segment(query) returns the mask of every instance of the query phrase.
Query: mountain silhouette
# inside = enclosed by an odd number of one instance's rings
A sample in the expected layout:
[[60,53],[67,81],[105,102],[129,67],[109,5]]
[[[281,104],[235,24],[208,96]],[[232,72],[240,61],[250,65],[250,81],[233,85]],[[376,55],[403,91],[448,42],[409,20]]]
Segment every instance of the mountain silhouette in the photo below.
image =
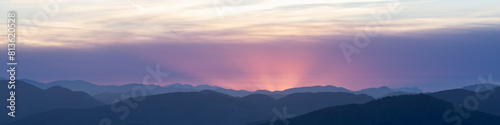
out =
[[[15,92],[16,96],[16,114],[17,114],[15,118],[5,115],[0,116],[0,124],[20,119],[29,115],[37,113],[51,110],[56,109],[81,109],[94,107],[104,105],[104,104],[96,100],[87,94],[83,92],[74,92],[68,89],[58,86],[54,86],[44,90],[34,86],[26,83],[22,81],[16,81],[15,86],[16,84]],[[4,93],[0,95],[1,99],[7,99],[11,95],[7,94],[11,91],[6,87],[0,89],[0,93]],[[1,108],[0,111],[7,113],[11,110],[5,108]],[[10,102],[5,101],[4,106],[8,105]],[[4,80],[2,83],[8,84],[8,81]]]
[[[264,110],[257,106],[243,101],[238,98],[209,90],[198,92],[179,92],[147,96],[142,102],[132,101],[137,102],[138,106],[130,111],[129,115],[123,120],[118,118],[122,115],[122,111],[117,113],[113,112],[110,105],[84,110],[54,110],[31,116],[19,121],[12,123],[12,125],[30,125],[34,124],[41,125],[80,125],[99,124],[100,120],[104,118],[109,118],[113,120],[113,124],[140,124],[149,125],[158,124],[181,125],[194,124],[215,125],[230,125],[243,124],[252,121],[271,117],[272,114],[265,115]],[[125,106],[126,102],[123,101],[116,104],[118,106]],[[51,118],[57,115],[57,120]]]
[[[454,124],[454,122],[448,123],[443,120],[443,114],[449,109],[453,109],[453,103],[462,104],[467,97],[475,96],[475,92],[462,89],[447,90],[433,93],[415,95],[412,91],[418,91],[418,88],[402,89],[392,89],[387,87],[371,88],[355,91],[351,91],[340,87],[330,86],[318,86],[293,88],[282,91],[273,91],[261,90],[253,92],[242,90],[225,89],[220,87],[206,85],[194,86],[182,84],[174,84],[165,86],[134,84],[129,84],[118,86],[101,86],[83,81],[58,81],[45,84],[31,83],[42,86],[47,85],[48,89],[41,89],[19,80],[19,107],[24,107],[17,112],[24,115],[14,119],[7,119],[3,116],[1,124],[8,123],[12,125],[30,125],[34,124],[41,125],[79,125],[98,124],[104,118],[109,118],[114,124],[135,125],[165,124],[174,125],[197,124],[212,125],[266,124],[273,120],[275,124],[283,124],[275,111],[286,112],[290,124],[347,124],[438,124]],[[500,87],[491,90],[491,94],[487,99],[479,101],[480,105],[477,111],[470,111],[471,117],[462,120],[463,124],[494,124],[498,123],[500,99]],[[130,91],[139,86],[155,88],[140,101],[130,97]],[[59,85],[96,94],[92,97],[83,92],[76,92]],[[129,111],[125,118],[120,118],[125,111]],[[93,86],[97,86],[98,90],[87,90]],[[105,105],[97,100],[101,101],[111,105]],[[116,103],[111,103],[115,100],[122,100]],[[7,88],[1,92],[7,93]],[[376,100],[372,97],[381,98]]]
[[398,91],[397,92],[393,92],[383,96],[382,97],[394,96],[407,95],[414,95],[418,93],[410,93]]
[[[491,94],[486,98],[484,100],[479,98],[476,94],[476,92],[471,91],[462,89],[458,89],[446,90],[433,93],[429,93],[429,95],[449,102],[462,105],[466,105],[463,103],[466,102],[470,104],[468,105],[474,106],[473,100],[477,100],[477,110],[480,111],[493,114],[500,116],[500,87],[498,87],[491,90],[478,93],[479,95],[483,95],[487,94],[487,92]],[[469,98],[473,101],[466,101],[467,98]]]
[[176,83],[169,85],[165,86],[151,85],[146,85],[135,83],[131,84],[119,85],[97,85],[86,81],[80,80],[64,80],[56,81],[45,84],[32,80],[26,79],[26,83],[27,82],[40,88],[47,88],[53,86],[61,86],[69,89],[75,91],[82,91],[88,93],[88,94],[97,98],[103,102],[111,102],[116,99],[120,99],[119,95],[126,93],[130,91],[135,87],[140,87],[155,88],[149,90],[148,93],[152,95],[157,94],[169,93],[176,92],[196,92],[204,90],[211,90],[229,95],[236,97],[242,97],[253,94],[265,94],[277,99],[284,97],[287,95],[295,93],[310,92],[314,93],[323,92],[347,92],[357,94],[366,94],[373,97],[378,98],[383,97],[388,94],[399,91],[409,93],[419,93],[422,91],[416,87],[406,88],[398,88],[392,89],[385,86],[377,88],[369,88],[358,91],[352,91],[341,87],[337,87],[329,85],[325,86],[311,86],[292,88],[281,91],[277,91],[259,90],[253,92],[245,90],[238,90],[228,89],[216,86],[204,85],[193,86],[188,84],[184,84]]
[[[456,121],[451,120],[450,122],[446,122],[444,114],[448,109],[454,109],[452,104],[430,96],[422,94],[417,95],[409,95],[388,97],[376,100],[363,104],[353,104],[330,107],[319,110],[292,118],[285,119],[288,125],[367,125],[455,125]],[[462,124],[467,125],[487,125],[500,124],[500,117],[481,112],[474,111],[472,112],[467,112],[471,115],[467,118],[462,118]],[[285,120],[279,120],[273,123],[276,125],[285,125]],[[261,125],[268,125],[271,123],[268,122]],[[449,117],[457,115],[452,113]]]
[[46,89],[54,85],[49,85],[44,83],[33,80],[27,79],[20,79],[20,81],[23,81],[37,87],[42,89]]
[[329,85],[325,86],[318,86],[304,87],[292,88],[284,90],[281,94],[290,94],[304,92],[314,92],[312,93],[319,92],[351,92],[350,90],[340,87],[330,86],[332,85]]
[[368,102],[374,99],[373,97],[363,94],[358,95],[350,93],[340,92],[320,92],[318,93],[297,93],[291,94],[277,100],[279,104],[282,104],[282,107],[287,107],[289,113],[292,113],[297,115],[307,113],[311,111],[318,110],[326,107],[338,105],[353,104],[359,104]]
[[[81,91],[87,93],[92,96],[94,96],[103,93],[125,93],[129,92],[135,88],[136,87],[141,87],[148,88],[150,94],[158,94],[174,92],[180,92],[201,91],[190,85],[184,85],[177,83],[178,84],[173,84],[170,86],[166,86],[162,87],[157,85],[147,85],[135,83],[122,85],[97,85],[86,81],[80,80],[62,80],[51,82],[45,84],[33,80],[25,79],[26,81],[27,82],[33,85],[37,86],[41,88],[46,88],[54,86],[60,86],[75,91]],[[203,86],[198,87],[201,88],[208,88],[210,87]]]
[[122,99],[121,95],[123,95],[123,93],[111,93],[105,92],[103,93],[102,93],[92,96],[96,99],[106,104],[111,104],[116,100],[121,101],[119,100],[123,100]]
[[401,88],[392,88],[392,90],[406,93],[422,93],[424,92],[417,87],[403,87]]
[[[318,109],[341,104],[356,103],[363,103],[374,99],[366,95],[356,95],[349,93],[300,93],[292,94],[277,100],[266,95],[260,94],[256,94],[243,97],[235,97],[214,91],[210,90],[204,90],[199,92],[181,92],[153,95],[145,97],[143,101],[137,101],[130,97],[129,101],[138,104],[134,109],[130,108],[130,114],[123,120],[119,119],[123,112],[116,113],[111,110],[113,106],[118,107],[127,105],[127,100],[114,104],[82,110],[76,109],[71,109],[53,110],[33,115],[22,120],[12,123],[16,125],[28,125],[32,124],[43,125],[64,125],[68,124],[75,125],[79,125],[98,124],[102,118],[109,118],[113,120],[113,124],[142,124],[146,125],[155,124],[184,125],[188,124],[219,125],[236,125],[245,124],[256,121],[260,121],[271,118],[275,115],[272,109],[281,109],[283,105],[288,107],[290,113],[303,114]],[[56,115],[58,120],[53,119]]]
[[276,109],[280,108],[287,107],[289,113],[292,113],[296,115],[307,113],[312,111],[331,106],[341,105],[348,104],[359,104],[368,102],[374,99],[372,97],[364,94],[358,95],[350,93],[340,92],[321,92],[317,93],[297,93],[291,94],[279,99],[275,99],[267,95],[261,94],[254,94],[240,98],[249,103],[255,104],[268,109]]
[[382,87],[376,88],[369,88],[354,92],[354,93],[361,94],[366,94],[371,96],[375,98],[380,98],[384,96],[385,95],[395,92],[395,91],[389,88],[390,87],[383,86]]
[[260,106],[261,107],[267,108],[270,109],[275,107],[279,107],[280,105],[276,99],[264,94],[253,94],[241,98],[241,100],[245,101],[245,102]]

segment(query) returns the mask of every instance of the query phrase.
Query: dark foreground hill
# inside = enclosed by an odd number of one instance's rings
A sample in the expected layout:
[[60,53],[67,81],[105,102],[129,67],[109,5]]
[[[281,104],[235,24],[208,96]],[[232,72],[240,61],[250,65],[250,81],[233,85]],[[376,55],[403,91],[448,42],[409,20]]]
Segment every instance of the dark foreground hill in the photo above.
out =
[[[374,99],[366,95],[356,95],[349,93],[301,93],[293,94],[278,100],[262,94],[258,95],[251,95],[243,98],[235,97],[209,90],[198,92],[183,92],[171,93],[147,96],[142,100],[138,101],[131,98],[115,104],[88,109],[80,110],[71,109],[59,110],[54,110],[34,115],[13,123],[11,125],[31,125],[35,124],[40,125],[98,125],[102,119],[109,118],[115,124],[122,125],[126,124],[149,125],[240,125],[256,121],[260,121],[272,118],[275,114],[272,109],[276,108],[281,110],[283,106],[287,106],[291,113],[300,114],[323,108],[340,104],[361,103],[367,102]],[[119,118],[128,111],[128,115]]]
[[490,89],[485,91],[481,91],[475,92],[467,90],[461,89],[446,90],[428,94],[430,95],[437,98],[456,104],[463,105],[467,102],[469,106],[477,106],[477,110],[480,111],[493,114],[500,116],[500,87],[496,87],[498,88]]
[[337,92],[321,92],[319,93],[299,93],[291,94],[282,98],[278,99],[277,102],[282,105],[276,107],[282,107],[286,106],[289,113],[294,113],[292,114],[299,115],[304,114],[309,112],[332,106],[350,104],[360,104],[368,102],[373,100],[374,98],[370,96],[364,94],[356,95],[351,93]]
[[[331,107],[319,110],[292,118],[287,119],[289,125],[449,125],[455,125],[457,121],[448,119],[447,120],[451,122],[446,122],[445,117],[450,118],[456,116],[455,118],[460,118],[462,121],[461,125],[496,125],[500,124],[500,117],[485,113],[479,112],[469,112],[462,108],[462,109],[471,115],[467,118],[461,118],[458,113],[452,112],[446,116],[444,115],[447,110],[453,110],[452,104],[427,95],[420,94],[420,95],[397,96],[384,98],[363,104],[354,104]],[[283,125],[284,121],[278,120],[274,125]],[[269,122],[261,125],[269,125]]]
[[162,124],[177,125],[198,124],[213,125],[236,124],[243,122],[247,122],[253,118],[260,119],[270,117],[262,115],[263,110],[258,107],[236,99],[232,97],[218,93],[209,91],[204,91],[200,92],[186,92],[172,93],[148,96],[141,102],[133,99],[128,100],[131,105],[127,105],[127,100],[111,105],[83,110],[56,110],[34,115],[20,121],[12,123],[12,125],[31,125],[35,124],[40,125],[99,125],[102,119],[108,118],[114,124],[123,125],[130,124],[149,125]]
[[[81,109],[94,107],[104,105],[104,104],[96,100],[87,94],[83,92],[74,92],[68,89],[57,86],[54,86],[47,89],[41,89],[29,84],[22,81],[16,81],[15,94],[16,117],[14,119],[6,114],[11,111],[6,108],[0,108],[0,110],[3,113],[0,117],[0,124],[4,125],[6,123],[11,121],[20,119],[27,116],[37,113],[51,110],[56,109]],[[9,91],[6,85],[0,89],[0,98],[5,99],[10,98]],[[7,106],[11,102],[3,101],[1,106]],[[0,81],[2,84],[7,85],[8,81],[4,80]]]

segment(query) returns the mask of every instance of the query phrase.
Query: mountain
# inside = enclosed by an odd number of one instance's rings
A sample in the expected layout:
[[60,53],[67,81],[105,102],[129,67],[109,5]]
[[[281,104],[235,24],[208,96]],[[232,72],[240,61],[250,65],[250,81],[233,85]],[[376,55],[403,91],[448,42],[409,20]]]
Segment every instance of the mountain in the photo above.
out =
[[95,99],[100,101],[106,104],[111,104],[116,100],[120,101],[121,99],[122,101],[121,95],[124,93],[113,93],[103,92],[105,93],[101,93],[93,96]]
[[172,84],[166,87],[176,88],[179,88],[190,89],[194,88],[194,86],[187,84],[173,83],[175,84]]
[[263,90],[259,90],[252,92],[244,90],[238,90],[226,89],[219,87],[212,90],[219,92],[233,96],[238,97],[242,97],[253,94],[263,94],[271,96],[276,99],[281,98],[287,95],[295,93],[299,93],[310,92],[314,93],[321,92],[351,92],[351,91],[341,87],[337,87],[328,85],[329,86],[316,86],[304,87],[292,88],[281,91],[273,91]]
[[[15,95],[16,101],[16,118],[11,118],[10,116],[4,115],[0,116],[0,124],[14,120],[20,119],[29,115],[37,113],[51,110],[56,109],[81,109],[94,107],[99,106],[104,104],[98,101],[91,97],[87,94],[83,92],[74,92],[68,89],[58,86],[51,87],[47,89],[41,89],[23,81],[16,81]],[[0,96],[3,99],[7,99],[11,95],[7,94],[11,91],[6,87],[2,87],[0,90],[1,95]],[[0,111],[6,113],[10,111],[9,109],[5,108],[0,108]],[[3,83],[8,84],[8,80],[4,80],[0,82]],[[4,104],[9,106],[9,102],[5,101]]]
[[27,79],[20,79],[20,81],[23,81],[37,87],[42,89],[46,89],[51,87],[51,85],[48,85],[44,83],[33,80]]
[[[162,94],[147,96],[143,100],[139,102],[131,98],[115,104],[82,110],[75,109],[53,110],[33,115],[22,120],[12,123],[12,125],[29,125],[33,124],[42,125],[57,125],[64,124],[79,125],[98,124],[101,119],[106,118],[110,118],[114,124],[142,124],[146,125],[157,124],[182,125],[193,125],[197,124],[210,125],[239,125],[249,123],[255,121],[260,121],[271,118],[275,115],[272,109],[280,109],[285,106],[290,109],[289,113],[301,114],[330,106],[352,103],[363,103],[374,99],[366,95],[356,95],[349,93],[298,93],[286,96],[278,100],[263,94],[255,94],[243,97],[235,97],[214,91],[210,90],[204,90],[199,92],[179,92]],[[129,114],[123,121],[118,118],[124,113],[120,111],[115,113],[113,110],[123,109],[128,109]],[[134,108],[128,106],[128,103],[137,104]],[[53,118],[57,116],[57,120]]]
[[[246,96],[252,94],[264,94],[269,95],[276,99],[278,99],[287,95],[295,93],[305,93],[309,92],[313,93],[324,92],[344,92],[356,94],[365,94],[374,97],[379,98],[391,93],[396,92],[396,91],[388,87],[384,86],[377,88],[369,88],[358,91],[352,91],[341,87],[337,87],[329,85],[325,86],[314,86],[304,87],[292,88],[281,91],[277,91],[259,90],[253,92],[242,90],[238,90],[238,91],[230,89],[219,88],[213,90],[215,91],[238,97]],[[408,91],[417,92],[421,89],[419,89],[415,87],[411,88],[402,88],[398,90],[404,91]]]
[[[472,91],[461,89],[446,90],[433,93],[430,93],[429,95],[449,102],[462,105],[466,105],[463,103],[468,101],[469,105],[474,106],[474,100],[476,100],[478,105],[476,106],[478,106],[477,110],[480,111],[493,114],[500,116],[500,87],[498,87],[487,91],[483,91],[479,93],[474,92]],[[489,94],[490,95],[484,98],[480,95],[487,95]]]
[[394,92],[393,92],[383,96],[382,97],[394,96],[407,95],[412,95],[421,94],[419,93],[410,93],[398,91]]
[[478,90],[479,91],[484,91],[498,87],[500,86],[496,84],[485,83],[483,84],[476,84],[463,87],[460,89],[463,89],[475,92],[477,88]]
[[[39,114],[34,115],[19,121],[12,123],[12,125],[30,125],[34,124],[41,125],[80,125],[99,124],[100,119],[107,118],[113,119],[113,124],[139,124],[149,125],[158,124],[181,125],[191,124],[192,125],[198,124],[211,125],[229,125],[242,124],[256,120],[272,117],[272,113],[263,113],[267,111],[255,105],[243,101],[238,98],[209,90],[199,92],[180,92],[163,94],[148,96],[142,101],[138,102],[132,99],[129,99],[138,104],[135,108],[126,107],[127,103],[123,101],[114,105],[117,107],[122,107],[129,109],[130,113],[123,121],[119,119],[123,112],[114,113],[112,110],[113,105],[104,106],[85,110],[54,110]],[[57,115],[57,120],[52,118]]]
[[81,91],[87,93],[91,95],[100,101],[109,104],[117,99],[120,100],[125,99],[120,96],[123,94],[131,91],[137,87],[143,87],[148,89],[148,95],[153,95],[158,94],[178,92],[195,92],[205,90],[212,90],[234,96],[238,96],[240,97],[252,94],[251,92],[243,90],[239,90],[225,89],[220,87],[207,85],[202,85],[194,86],[187,84],[183,84],[177,83],[161,87],[157,85],[147,85],[134,83],[130,84],[120,85],[97,85],[86,81],[80,80],[63,80],[51,82],[46,84],[32,80],[24,79],[29,83],[38,87],[45,88],[56,86],[60,86],[75,91]]
[[279,99],[275,99],[267,95],[261,94],[254,94],[240,98],[243,100],[250,103],[255,104],[268,109],[287,107],[289,113],[292,113],[296,115],[305,113],[327,107],[332,106],[338,105],[353,104],[359,104],[368,102],[374,99],[372,97],[364,94],[358,95],[350,93],[340,92],[321,92],[317,93],[296,93],[288,95]]
[[[453,111],[453,106],[452,104],[430,96],[422,94],[417,95],[412,95],[388,97],[376,100],[363,104],[354,104],[330,107],[319,110],[292,118],[286,119],[289,124],[287,125],[306,125],[304,124],[313,125],[455,125],[455,121],[447,118],[461,118],[462,120],[462,124],[467,125],[487,125],[500,124],[500,117],[485,113],[476,111],[470,112],[470,116],[467,118],[462,118],[457,113],[453,112],[447,115],[444,114],[448,111]],[[283,121],[278,119],[274,124],[277,125],[284,125]],[[261,125],[268,125],[271,123],[268,122]],[[462,108],[463,111],[467,110]]]
[[275,107],[279,107],[280,105],[276,99],[264,94],[252,94],[244,97],[240,97],[242,98],[240,99],[246,102],[251,104],[258,105],[258,106],[270,109]]
[[[164,88],[157,85],[147,85],[135,83],[122,85],[116,86],[118,85],[97,85],[86,81],[80,80],[63,80],[59,81],[55,81],[46,84],[49,86],[61,86],[69,89],[75,91],[82,91],[88,93],[88,94],[93,96],[98,94],[107,92],[108,93],[125,93],[131,91],[136,87],[153,88],[155,88],[150,91],[147,92],[154,94],[166,92],[172,92],[170,89]],[[179,91],[183,91],[183,89],[178,89],[178,92]],[[176,91],[172,91],[177,93],[177,90]]]
[[351,92],[351,91],[341,87],[337,87],[329,85],[325,86],[319,86],[303,87],[287,89],[279,93],[282,94],[290,94],[304,92],[310,92],[314,93],[319,92]]
[[[145,92],[149,95],[153,95],[166,93],[181,92],[197,92],[202,90],[198,90],[187,88],[175,88],[167,86],[163,87],[161,87],[154,85],[143,86],[140,84],[126,84],[128,85],[116,86],[107,86],[100,88],[104,90],[110,89],[108,90],[113,90],[115,91],[104,92],[94,95],[93,97],[102,102],[109,104],[117,100],[119,101],[120,100],[127,99],[129,94],[135,87],[139,87],[144,88],[148,91]],[[150,90],[147,89],[150,88]]]
[[[94,96],[103,93],[124,93],[128,92],[132,90],[136,87],[153,88],[148,91],[151,94],[159,94],[173,92],[180,92],[201,91],[194,88],[197,88],[190,85],[185,84],[185,85],[177,83],[178,84],[173,84],[169,86],[165,86],[163,87],[156,85],[147,85],[135,83],[122,85],[97,85],[86,81],[80,80],[63,80],[51,82],[46,84],[32,80],[25,81],[31,84],[42,88],[46,88],[54,86],[60,86],[75,91],[82,91],[89,94],[90,95]],[[204,86],[199,87],[202,88],[206,86]]]
[[200,90],[214,90],[218,88],[222,88],[217,86],[203,85],[199,85],[195,87],[195,89]]
[[352,104],[360,104],[368,102],[374,99],[373,97],[363,94],[358,95],[350,93],[340,92],[320,92],[318,93],[297,93],[291,94],[277,100],[279,104],[283,105],[279,107],[287,107],[289,113],[292,113],[297,115],[300,114],[308,113],[308,112],[331,106],[339,105]]
[[359,94],[366,94],[376,98],[380,98],[387,94],[395,92],[395,91],[389,88],[390,87],[383,86],[382,87],[376,88],[369,88],[354,92],[354,93]]
[[246,96],[252,94],[252,92],[244,90],[238,90],[228,89],[222,88],[219,88],[212,90],[215,91],[229,95],[236,97],[241,97]]
[[92,96],[97,96],[101,101],[106,102],[111,102],[117,98],[121,98],[119,96],[109,97],[109,95],[105,98],[101,98],[99,94],[104,93],[116,93],[113,95],[122,95],[120,93],[126,93],[132,90],[133,88],[138,87],[155,88],[148,90],[149,94],[159,94],[177,92],[195,92],[205,90],[211,90],[229,95],[236,97],[243,97],[252,94],[264,94],[269,95],[276,99],[278,99],[290,94],[296,93],[307,92],[317,93],[318,92],[347,92],[357,94],[366,94],[373,97],[378,98],[383,97],[388,94],[399,91],[407,93],[419,93],[423,92],[417,87],[405,88],[396,88],[392,89],[384,86],[377,88],[369,88],[358,91],[352,91],[341,87],[337,87],[329,85],[325,86],[312,86],[292,88],[281,91],[277,91],[259,90],[253,92],[245,90],[238,90],[228,89],[216,86],[202,85],[194,86],[187,84],[176,83],[162,87],[157,85],[146,85],[135,83],[131,84],[119,85],[97,85],[86,81],[80,80],[64,80],[51,82],[46,84],[32,80],[26,80],[27,82],[38,87],[43,88],[47,88],[53,86],[61,86],[69,89],[75,91],[82,91],[87,93]]
[[[82,91],[87,93],[90,95],[94,95],[98,93],[101,91],[100,86],[94,84],[86,81],[80,80],[63,80],[59,81],[56,81],[48,83],[44,85],[43,86],[47,88],[49,87],[56,86],[60,86],[75,91]],[[32,82],[34,81],[26,81],[34,85],[36,85],[41,87],[43,87],[37,84],[39,83],[35,84]]]
[[398,94],[415,93],[422,93],[422,89],[421,91],[418,87],[400,88],[396,88],[392,89],[388,87],[384,86],[377,88],[369,88],[358,91],[352,91],[341,87],[337,87],[329,85],[325,86],[317,86],[305,87],[293,88],[282,91],[267,92],[263,91],[256,91],[255,93],[267,94],[268,95],[273,94],[286,95],[295,93],[306,92],[314,92],[312,93],[319,92],[345,92],[357,94],[364,94],[377,98],[385,97],[385,96],[393,94],[394,95]]
[[392,90],[406,93],[423,93],[423,91],[417,87],[403,87],[401,88],[392,88]]

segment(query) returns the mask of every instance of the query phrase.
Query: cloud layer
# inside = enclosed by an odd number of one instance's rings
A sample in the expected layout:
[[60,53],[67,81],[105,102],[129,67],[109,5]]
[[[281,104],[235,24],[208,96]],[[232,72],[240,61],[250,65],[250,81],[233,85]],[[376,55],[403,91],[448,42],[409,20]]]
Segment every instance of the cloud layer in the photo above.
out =
[[[395,87],[418,86],[426,90],[431,91],[475,83],[478,75],[491,74],[500,74],[499,41],[500,10],[496,1],[463,1],[441,0],[407,1],[354,0],[294,0],[260,0],[251,2],[238,0],[216,0],[212,1],[192,0],[187,1],[127,0],[98,1],[94,0],[60,2],[49,13],[44,9],[51,1],[45,4],[23,0],[19,1],[2,1],[0,5],[2,11],[18,10],[20,38],[19,47],[20,71],[18,76],[43,81],[50,81],[64,79],[82,79],[101,84],[123,84],[141,81],[146,72],[143,67],[158,64],[171,75],[163,85],[177,82],[193,84],[209,84],[238,89],[254,90],[259,89],[280,90],[292,87],[315,85],[333,85],[356,89],[386,85]],[[354,35],[371,23],[381,27],[380,34],[369,39],[373,42],[360,53],[352,56],[352,63],[347,63],[339,47],[342,42],[352,44]],[[376,21],[381,17],[390,21],[383,25]],[[399,7],[400,12],[393,12],[391,7]],[[47,14],[48,19],[39,18],[42,14]],[[2,34],[0,39],[7,39]]]

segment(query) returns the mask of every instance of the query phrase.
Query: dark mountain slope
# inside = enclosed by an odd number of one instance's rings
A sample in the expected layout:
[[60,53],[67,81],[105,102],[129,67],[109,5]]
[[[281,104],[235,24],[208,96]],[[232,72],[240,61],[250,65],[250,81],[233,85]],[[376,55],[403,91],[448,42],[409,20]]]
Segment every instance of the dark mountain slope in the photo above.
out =
[[267,108],[269,109],[275,107],[279,107],[277,100],[267,95],[263,94],[253,94],[241,98],[241,100],[242,100],[249,103],[257,105],[261,107]]
[[270,110],[274,108],[278,109],[282,109],[283,107],[287,107],[287,111],[292,114],[297,115],[306,113],[327,107],[339,105],[352,104],[359,104],[368,102],[374,99],[372,97],[364,94],[358,95],[350,93],[338,92],[321,92],[317,93],[297,93],[286,96],[277,100],[267,95],[261,94],[254,94],[240,98],[249,103],[255,104]]
[[209,125],[234,125],[247,123],[252,121],[265,119],[271,117],[271,113],[264,113],[264,109],[252,104],[247,103],[237,98],[212,91],[207,90],[200,92],[183,92],[163,94],[148,96],[141,102],[130,99],[133,103],[138,104],[136,108],[129,107],[130,111],[129,115],[123,120],[117,118],[123,114],[123,112],[114,113],[110,107],[116,106],[114,108],[127,107],[126,101],[120,102],[115,105],[99,107],[85,110],[54,110],[34,115],[20,121],[11,124],[13,125],[30,125],[34,124],[41,125],[80,125],[99,124],[99,121],[104,118],[110,118],[114,124],[135,124],[140,123],[146,125],[166,124],[171,125],[194,125],[198,124]]
[[339,92],[321,92],[317,93],[299,93],[291,94],[282,98],[278,99],[278,104],[281,104],[282,106],[286,106],[289,113],[292,113],[297,115],[307,113],[312,111],[321,109],[327,107],[339,105],[352,104],[360,104],[368,102],[374,99],[372,97],[364,94],[358,95],[349,93]]
[[[457,104],[464,105],[464,101],[468,98],[470,98],[473,100],[477,100],[478,104],[479,104],[477,110],[480,111],[493,114],[500,116],[500,87],[498,87],[487,91],[483,91],[476,94],[476,92],[460,89],[447,90],[433,93],[430,93],[429,95],[449,102]],[[480,99],[479,96],[483,95],[487,95],[488,94],[490,95],[484,99]],[[472,101],[468,101],[472,107],[473,105]]]
[[[16,85],[15,91],[16,95],[16,118],[12,118],[6,115],[0,116],[0,124],[14,120],[20,119],[24,117],[32,114],[51,110],[56,109],[61,109],[65,108],[72,109],[78,109],[89,108],[104,105],[104,104],[96,100],[83,92],[74,92],[68,89],[57,86],[52,87],[44,90],[29,84],[22,81],[16,81],[15,85]],[[9,98],[9,94],[10,90],[6,87],[0,89],[0,98],[5,99]],[[9,110],[6,108],[0,108],[0,111],[6,113],[11,110]],[[4,101],[4,106],[7,106],[10,102]],[[8,84],[8,81],[1,81],[1,83]]]
[[[136,103],[138,107],[134,108],[128,107],[125,101],[111,105],[83,110],[54,110],[34,115],[12,124],[19,125],[28,125],[32,124],[45,125],[64,125],[68,124],[75,125],[79,125],[98,124],[99,120],[107,117],[113,120],[113,124],[138,124],[153,125],[158,124],[162,125],[166,124],[171,125],[239,125],[271,118],[275,115],[271,109],[282,109],[282,107],[287,106],[291,113],[300,114],[334,105],[350,103],[363,103],[373,99],[366,95],[356,95],[348,93],[301,93],[293,94],[278,100],[263,94],[250,95],[245,97],[234,97],[213,91],[209,90],[205,90],[200,92],[183,92],[171,93],[148,96],[144,100],[140,102],[130,99],[132,103]],[[114,113],[111,107],[118,109],[122,107],[129,108],[131,113],[124,120],[117,119],[123,112]]]
[[[388,97],[366,103],[367,104],[353,104],[340,106],[336,106],[323,109],[292,118],[288,119],[289,125],[367,125],[448,125],[454,125],[455,122],[446,123],[442,115],[449,109],[453,109],[452,104],[427,95],[420,94],[420,95],[397,96],[393,97]],[[487,125],[500,124],[500,117],[485,113],[479,112],[469,112],[472,114],[467,119],[463,119],[462,124],[467,125]],[[276,122],[277,125],[283,125],[283,122]],[[459,114],[452,113],[449,117]],[[262,125],[270,125],[266,123]]]

